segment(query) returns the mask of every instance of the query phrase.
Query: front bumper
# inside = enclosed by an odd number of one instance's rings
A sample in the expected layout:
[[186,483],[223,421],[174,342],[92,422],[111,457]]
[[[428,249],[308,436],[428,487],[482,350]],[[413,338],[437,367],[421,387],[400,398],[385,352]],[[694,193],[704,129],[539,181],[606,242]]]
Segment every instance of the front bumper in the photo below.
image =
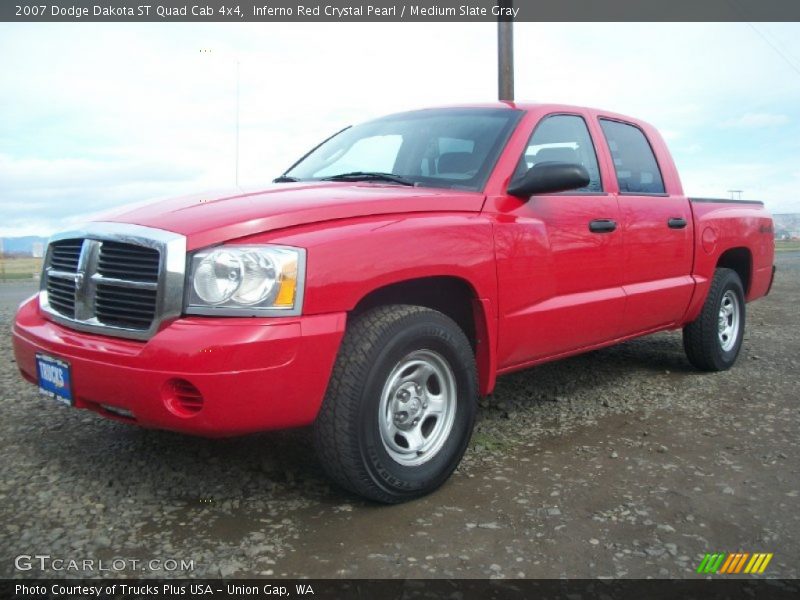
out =
[[[23,376],[30,382],[36,382],[35,354],[41,353],[62,359],[70,364],[73,396],[75,407],[93,410],[107,417],[148,427],[166,429],[212,437],[219,437],[311,424],[318,412],[345,327],[346,313],[288,318],[225,318],[185,317],[172,322],[147,341],[143,342],[83,333],[61,326],[45,318],[40,311],[37,296],[21,306],[14,321],[13,341],[16,360]],[[172,381],[177,379],[188,381],[203,395],[202,409],[189,416],[174,410],[166,400]]]

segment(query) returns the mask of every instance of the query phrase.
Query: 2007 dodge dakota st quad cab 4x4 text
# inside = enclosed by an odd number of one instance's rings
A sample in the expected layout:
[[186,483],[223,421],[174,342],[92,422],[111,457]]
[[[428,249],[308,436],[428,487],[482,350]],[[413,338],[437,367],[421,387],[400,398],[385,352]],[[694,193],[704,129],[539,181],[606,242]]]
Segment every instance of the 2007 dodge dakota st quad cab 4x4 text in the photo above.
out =
[[666,145],[653,126],[606,111],[565,106],[501,103],[406,112],[347,128],[316,147],[265,189],[221,197],[195,196],[141,207],[54,237],[48,245],[40,292],[20,306],[14,325],[14,348],[22,375],[59,400],[124,422],[208,436],[223,436],[313,424],[317,452],[328,473],[343,486],[377,501],[398,502],[433,491],[449,477],[466,449],[475,420],[477,397],[492,392],[497,375],[658,331],[683,328],[687,359],[700,370],[728,370],[738,357],[745,326],[745,303],[768,294],[773,278],[773,221],[760,202],[686,198]]

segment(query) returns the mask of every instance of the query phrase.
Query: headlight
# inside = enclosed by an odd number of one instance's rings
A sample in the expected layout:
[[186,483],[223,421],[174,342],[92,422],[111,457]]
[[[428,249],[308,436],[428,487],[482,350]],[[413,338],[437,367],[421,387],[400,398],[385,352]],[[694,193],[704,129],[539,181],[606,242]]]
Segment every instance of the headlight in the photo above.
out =
[[193,255],[188,287],[186,312],[190,314],[254,316],[287,315],[297,315],[301,312],[305,272],[305,250],[291,247],[267,245],[257,246],[244,246],[228,245],[201,251]]

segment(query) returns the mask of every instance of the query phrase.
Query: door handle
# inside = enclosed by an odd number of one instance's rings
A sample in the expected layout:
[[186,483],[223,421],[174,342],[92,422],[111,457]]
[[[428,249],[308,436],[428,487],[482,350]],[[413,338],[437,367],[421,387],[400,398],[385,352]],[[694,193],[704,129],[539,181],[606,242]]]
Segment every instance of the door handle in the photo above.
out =
[[672,229],[681,229],[686,227],[687,223],[686,219],[679,217],[672,217],[668,219],[668,227]]
[[615,231],[617,225],[616,221],[609,219],[596,219],[589,222],[589,230],[594,233],[609,233]]

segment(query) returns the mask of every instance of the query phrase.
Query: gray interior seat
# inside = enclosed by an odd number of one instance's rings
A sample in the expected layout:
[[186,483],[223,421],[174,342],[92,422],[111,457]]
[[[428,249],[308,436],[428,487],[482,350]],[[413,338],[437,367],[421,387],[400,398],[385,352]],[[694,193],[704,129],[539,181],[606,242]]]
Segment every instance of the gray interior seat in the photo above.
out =
[[449,152],[440,155],[438,161],[438,172],[441,174],[451,173],[452,174],[467,174],[476,169],[476,165],[475,154],[468,152]]
[[538,151],[536,155],[530,155],[526,156],[526,160],[532,164],[536,164],[544,162],[561,162],[582,164],[576,149],[564,147],[559,147],[555,148],[544,148]]

